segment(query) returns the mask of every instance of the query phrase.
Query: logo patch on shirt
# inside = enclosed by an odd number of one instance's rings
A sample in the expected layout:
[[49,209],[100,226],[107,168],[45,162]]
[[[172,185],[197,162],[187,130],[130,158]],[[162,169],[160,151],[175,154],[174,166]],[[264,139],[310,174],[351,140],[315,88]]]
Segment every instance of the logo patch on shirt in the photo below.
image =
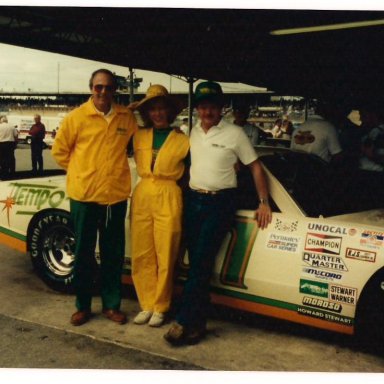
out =
[[119,127],[116,129],[116,133],[119,135],[126,135],[127,133],[127,128],[123,128]]
[[226,146],[224,145],[213,143],[211,145],[212,147],[221,148],[226,148]]

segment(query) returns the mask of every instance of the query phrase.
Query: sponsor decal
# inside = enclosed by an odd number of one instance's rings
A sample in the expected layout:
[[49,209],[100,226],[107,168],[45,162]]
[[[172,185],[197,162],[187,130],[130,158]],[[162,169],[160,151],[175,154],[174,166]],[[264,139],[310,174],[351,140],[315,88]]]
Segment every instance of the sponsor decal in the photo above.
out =
[[300,238],[298,237],[271,233],[268,240],[266,245],[267,249],[271,249],[290,252],[297,252],[298,247],[300,242]]
[[332,322],[340,323],[346,325],[353,325],[353,321],[352,318],[347,317],[339,315],[339,314],[325,312],[318,309],[314,309],[302,306],[298,306],[297,310],[299,314],[321,319]]
[[316,281],[308,280],[304,279],[300,279],[300,293],[308,294],[321,297],[328,298],[328,285],[329,284]]
[[3,203],[4,205],[2,211],[5,211],[7,216],[8,227],[9,225],[10,227],[10,211],[11,211],[13,206],[15,203],[15,201],[13,197],[8,196],[6,199],[2,200],[0,200],[0,203]]
[[341,271],[341,272],[348,271],[348,269],[341,257],[337,256],[323,254],[319,254],[307,252],[303,252],[303,260],[307,265],[318,268]]
[[303,268],[303,272],[309,274],[314,277],[319,279],[328,280],[332,280],[334,279],[339,280],[341,279],[343,275],[339,273],[336,273],[328,271],[311,268],[305,267]]
[[347,235],[347,228],[343,227],[318,223],[309,223],[308,225],[308,229],[312,231],[324,232],[328,233],[344,235]]
[[310,144],[314,142],[315,140],[315,136],[311,133],[310,129],[309,131],[303,131],[299,130],[294,136],[294,140],[295,144],[301,145]]
[[341,237],[334,236],[322,234],[307,233],[305,245],[305,250],[322,253],[329,254],[338,255],[340,254],[342,239]]
[[372,231],[366,230],[362,232],[360,241],[360,245],[373,249],[378,249],[383,246],[384,242],[384,233],[382,232]]
[[64,190],[59,189],[57,186],[22,183],[15,182],[10,184],[13,188],[9,196],[7,196],[5,200],[0,200],[4,205],[1,211],[5,211],[7,216],[9,227],[10,225],[10,211],[16,207],[17,207],[15,214],[23,214],[30,215],[41,209],[45,204],[52,208],[58,208],[66,198]]
[[286,221],[288,222],[283,221],[278,218],[276,218],[276,221],[274,229],[280,231],[289,232],[293,232],[297,231],[298,225],[298,220],[294,221]]
[[128,131],[127,128],[119,127],[118,127],[116,131],[118,135],[126,135]]
[[342,305],[340,304],[328,301],[322,299],[305,296],[302,301],[303,305],[324,309],[334,312],[339,313],[342,311]]
[[351,248],[347,248],[346,251],[346,257],[349,258],[358,260],[371,262],[375,262],[376,257],[376,253],[374,252],[363,250]]
[[345,287],[345,286],[330,284],[329,287],[329,299],[336,302],[353,305],[356,305],[357,301],[357,292],[358,292],[357,288]]

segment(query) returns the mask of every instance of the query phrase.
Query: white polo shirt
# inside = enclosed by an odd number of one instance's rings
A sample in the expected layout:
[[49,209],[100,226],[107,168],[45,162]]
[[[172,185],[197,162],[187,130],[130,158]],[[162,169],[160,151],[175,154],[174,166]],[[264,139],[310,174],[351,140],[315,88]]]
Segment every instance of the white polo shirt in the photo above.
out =
[[0,123],[0,142],[14,142],[16,139],[17,135],[17,131],[15,127],[9,123],[3,122],[4,123]]
[[340,153],[342,149],[339,143],[336,128],[329,122],[318,115],[312,115],[298,128],[293,132],[291,142],[291,148],[297,150],[305,151],[305,152],[317,155],[327,162],[330,162],[331,156]]
[[190,174],[190,187],[193,189],[201,189],[213,191],[229,188],[234,188],[238,185],[234,166],[238,159],[244,164],[247,165],[258,159],[256,153],[249,139],[241,127],[227,122],[222,119],[218,125],[211,127],[206,134],[199,121],[191,131],[190,140],[191,165]]

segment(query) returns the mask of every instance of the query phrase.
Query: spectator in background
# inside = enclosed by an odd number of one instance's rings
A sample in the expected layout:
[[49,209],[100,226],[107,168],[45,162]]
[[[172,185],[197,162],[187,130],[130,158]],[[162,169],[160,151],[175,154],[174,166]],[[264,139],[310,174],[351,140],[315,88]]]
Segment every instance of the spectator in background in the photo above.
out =
[[291,148],[313,154],[318,156],[328,163],[340,157],[342,150],[341,146],[340,146],[336,129],[333,124],[326,120],[329,113],[329,106],[320,102],[316,108],[316,114],[309,117],[299,128],[294,131],[291,142]]
[[233,114],[235,118],[233,122],[235,124],[243,128],[244,131],[248,137],[252,144],[254,146],[258,145],[259,141],[259,128],[258,128],[252,124],[248,123],[247,118],[248,120],[249,112],[249,106],[241,105],[234,107]]
[[4,180],[10,178],[15,172],[15,158],[14,154],[18,133],[17,129],[15,127],[8,123],[8,120],[6,116],[1,116],[0,119],[0,179]]
[[283,120],[281,118],[277,118],[275,122],[270,132],[271,132],[272,136],[272,137],[276,138],[279,133],[280,132]]
[[42,175],[43,171],[43,150],[45,134],[46,130],[44,124],[41,123],[41,117],[38,113],[34,117],[35,123],[30,129],[29,134],[31,137],[31,153],[32,167],[32,171],[34,175]]
[[374,108],[361,108],[360,114],[363,130],[367,134],[362,138],[361,145],[361,150],[362,152],[359,163],[359,168],[363,170],[382,171],[384,170],[384,120],[382,114]]

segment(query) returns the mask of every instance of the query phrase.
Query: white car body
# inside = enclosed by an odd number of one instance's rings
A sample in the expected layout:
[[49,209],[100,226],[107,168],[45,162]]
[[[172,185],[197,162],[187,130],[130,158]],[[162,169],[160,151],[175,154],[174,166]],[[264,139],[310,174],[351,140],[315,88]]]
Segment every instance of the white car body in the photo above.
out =
[[[254,211],[247,209],[237,211],[236,224],[224,241],[216,259],[214,274],[212,278],[211,291],[214,302],[249,311],[347,334],[354,334],[356,315],[362,293],[370,284],[372,277],[378,273],[383,281],[384,259],[384,209],[377,209],[328,217],[308,217],[292,196],[267,167],[266,171],[272,200],[279,209],[274,209],[273,220],[266,230],[260,230],[254,218]],[[69,202],[65,192],[65,176],[0,182],[0,241],[24,252],[28,249],[33,259],[39,252],[38,247],[33,245],[33,237],[38,236],[45,225],[60,219],[54,213],[58,210],[69,211]],[[186,252],[181,251],[177,267],[180,280],[185,279],[188,261]],[[65,284],[71,284],[70,272],[73,255],[68,251],[63,257],[69,266],[62,271]],[[129,268],[129,241],[127,241],[126,269],[122,281],[130,283]],[[129,219],[127,213],[127,240],[129,240]],[[60,225],[65,225],[67,218],[60,221]],[[384,281],[379,285],[384,291]],[[384,311],[381,306],[380,313]]]

